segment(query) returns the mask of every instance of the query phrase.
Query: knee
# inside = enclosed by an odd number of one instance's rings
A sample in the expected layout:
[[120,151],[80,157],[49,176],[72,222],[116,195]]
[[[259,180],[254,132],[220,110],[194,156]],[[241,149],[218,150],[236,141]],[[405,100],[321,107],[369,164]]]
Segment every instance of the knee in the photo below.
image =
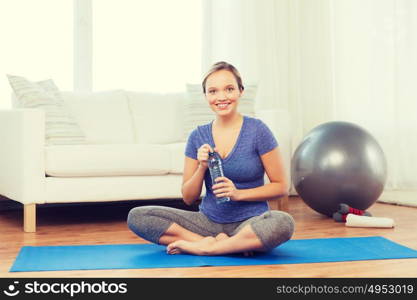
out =
[[281,212],[281,219],[280,223],[282,227],[283,225],[283,229],[286,235],[288,241],[291,238],[294,232],[295,228],[295,222],[293,218],[290,214],[283,212]]
[[168,227],[172,222],[164,216],[164,211],[161,207],[155,206],[145,206],[143,207],[137,207],[132,209],[129,213],[127,219],[127,224],[129,229],[137,235],[142,238],[153,243],[158,243],[161,235],[165,232]]
[[287,213],[280,211],[271,211],[269,216],[267,217],[268,221],[264,225],[265,228],[263,228],[256,231],[262,232],[259,235],[262,242],[264,246],[265,251],[269,251],[287,241],[291,238],[294,232],[295,227],[295,223],[293,217]]
[[141,227],[143,227],[146,223],[146,219],[148,215],[149,209],[149,207],[135,207],[129,211],[127,219],[127,224],[130,230],[131,230],[136,233],[138,233],[141,231]]

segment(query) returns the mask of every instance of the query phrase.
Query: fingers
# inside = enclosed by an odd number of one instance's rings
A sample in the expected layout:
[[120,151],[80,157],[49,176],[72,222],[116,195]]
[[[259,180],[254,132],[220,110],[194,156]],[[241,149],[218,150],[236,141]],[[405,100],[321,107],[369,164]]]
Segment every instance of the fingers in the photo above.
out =
[[221,189],[223,190],[216,191],[214,192],[215,196],[219,198],[226,197],[231,197],[232,193],[229,189]]
[[209,151],[212,151],[212,149],[210,145],[208,144],[204,144],[198,149],[197,156],[198,161],[202,162],[203,163],[207,163],[209,156]]
[[231,194],[234,187],[231,183],[231,180],[225,177],[219,177],[214,181],[219,182],[212,186],[213,192],[215,195],[215,196],[220,198],[223,197],[229,197]]
[[230,187],[224,184],[217,184],[212,187],[213,191],[214,194],[218,194],[219,193],[222,191],[229,190],[230,188]]
[[206,149],[208,151],[213,152],[213,148],[208,144],[204,144],[199,148],[202,149]]
[[219,177],[215,179],[215,181],[216,183],[212,185],[212,190],[217,189],[222,187],[231,186],[231,180],[225,177]]
[[231,197],[233,193],[233,189],[235,189],[227,183],[221,183],[213,186],[213,192],[215,196],[219,198],[226,197]]

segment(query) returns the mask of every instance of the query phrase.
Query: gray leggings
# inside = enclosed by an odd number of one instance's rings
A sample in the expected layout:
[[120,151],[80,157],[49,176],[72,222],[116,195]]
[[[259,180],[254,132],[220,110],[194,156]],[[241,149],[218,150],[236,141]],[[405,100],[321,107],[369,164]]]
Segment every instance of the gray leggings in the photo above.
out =
[[222,224],[214,222],[209,219],[201,212],[189,211],[169,207],[159,206],[145,206],[133,208],[129,213],[127,222],[129,227],[135,234],[148,241],[158,244],[160,238],[173,222],[188,230],[203,236],[215,236],[222,232],[229,236],[233,236],[249,223],[253,230],[264,246],[264,250],[268,251],[289,240],[293,234],[294,228],[294,219],[288,214],[281,211],[268,211],[259,216],[255,216],[240,222]]

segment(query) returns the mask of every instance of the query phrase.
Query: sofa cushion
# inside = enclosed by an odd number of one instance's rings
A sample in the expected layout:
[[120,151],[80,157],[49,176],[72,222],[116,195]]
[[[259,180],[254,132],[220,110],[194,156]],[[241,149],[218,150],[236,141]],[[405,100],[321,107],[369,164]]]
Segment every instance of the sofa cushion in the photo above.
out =
[[135,142],[143,144],[149,143],[154,144],[162,144],[173,143],[183,141],[183,116],[185,93],[180,93],[162,94],[127,91],[135,131]]
[[62,97],[69,107],[72,113],[77,120],[81,128],[85,133],[88,144],[106,144],[129,143],[134,143],[134,136],[132,122],[127,99],[126,94],[123,90],[111,90],[113,91],[91,92],[61,92]]
[[21,76],[17,76],[7,75],[9,81],[16,97],[14,103],[18,108],[31,108],[40,109],[45,112],[45,141],[47,145],[62,144],[82,144],[86,142],[85,136],[76,120],[72,115],[61,96],[58,88],[55,84],[52,79],[36,82],[32,82]]
[[161,175],[169,173],[171,166],[171,154],[169,148],[161,145],[116,144],[108,144],[104,145],[74,145],[52,146],[46,147],[45,154],[46,174],[50,176],[59,177],[107,176],[116,176],[157,175]]
[[[86,202],[92,202],[115,201],[126,200],[173,199],[181,199],[182,195],[181,190],[182,176],[170,174],[159,176],[128,176],[106,177],[76,177],[66,178],[50,177],[46,178],[45,183],[46,191],[43,197],[44,203]],[[205,190],[203,185],[202,194]]]
[[166,145],[167,149],[168,148],[171,155],[171,162],[170,173],[173,174],[183,174],[184,165],[185,151],[186,143],[182,142],[178,143],[174,143]]

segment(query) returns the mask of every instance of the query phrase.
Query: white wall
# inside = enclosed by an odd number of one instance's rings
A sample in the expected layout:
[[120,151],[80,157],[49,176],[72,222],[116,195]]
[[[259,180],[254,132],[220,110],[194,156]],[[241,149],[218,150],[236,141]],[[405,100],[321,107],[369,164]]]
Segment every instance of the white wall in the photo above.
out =
[[208,70],[213,63],[223,60],[233,64],[241,73],[244,83],[251,84],[255,83],[259,85],[256,107],[262,109],[273,108],[279,106],[288,107],[288,75],[289,71],[288,64],[289,50],[288,43],[289,1],[265,0],[261,1],[247,0],[203,0],[204,18],[203,51],[203,70]]
[[0,37],[1,41],[0,54],[0,109],[6,109],[11,107],[10,99],[11,89],[6,77],[8,73],[27,77],[36,81],[51,78],[63,89],[72,89],[73,57],[73,20],[72,15],[73,1],[39,0],[35,1],[29,0],[1,0],[0,5]]
[[[320,123],[333,120],[341,120],[353,122],[367,129],[377,140],[384,150],[388,163],[388,178],[385,190],[404,192],[384,194],[383,199],[391,198],[402,203],[409,203],[410,193],[414,193],[417,199],[417,152],[412,149],[417,142],[417,119],[415,115],[417,108],[417,89],[414,83],[417,72],[417,2],[409,0],[324,0],[317,1],[297,0],[291,3],[294,17],[291,28],[294,37],[289,46],[297,49],[290,62],[290,67],[293,71],[291,79],[293,85],[291,113],[295,120],[293,126],[300,130],[301,136]],[[296,140],[294,146],[300,142]]]
[[417,74],[417,1],[408,0],[296,0],[258,1],[252,0],[206,0],[207,13],[205,26],[207,34],[204,46],[206,50],[205,68],[217,60],[228,60],[240,69],[244,80],[259,83],[258,108],[274,108],[289,109],[292,121],[293,152],[307,132],[327,121],[340,120],[353,122],[365,128],[378,140],[386,155],[388,163],[388,178],[386,189],[391,190],[402,190],[417,189],[417,151],[413,150],[417,140],[417,119],[415,115],[417,108],[417,88],[415,82]]

